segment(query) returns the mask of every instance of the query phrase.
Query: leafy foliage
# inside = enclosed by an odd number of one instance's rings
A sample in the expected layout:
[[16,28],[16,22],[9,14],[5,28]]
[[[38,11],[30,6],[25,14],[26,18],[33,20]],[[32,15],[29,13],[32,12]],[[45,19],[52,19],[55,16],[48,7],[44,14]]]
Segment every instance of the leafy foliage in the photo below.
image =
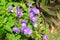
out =
[[[34,38],[36,40],[42,40],[42,34],[48,34],[49,29],[52,30],[53,30],[51,25],[53,25],[54,28],[57,29],[60,27],[60,0],[43,0],[45,1],[41,0],[0,0],[0,40],[3,40],[3,36],[4,38],[4,40],[26,40],[30,39],[28,38],[30,37]],[[33,5],[31,8],[35,7],[39,9],[40,10],[40,14],[39,14],[35,16],[39,16],[38,17],[37,23],[39,24],[37,28],[36,29],[33,25],[33,23],[29,18],[30,14],[29,16],[28,9],[29,11],[30,7],[28,7],[27,8],[26,3],[32,3]],[[21,23],[22,25],[21,21],[24,19],[27,20],[28,24],[27,23],[28,28],[29,28],[34,31],[33,32],[31,35],[24,35],[21,31],[20,29],[20,33],[16,34],[17,33],[14,33],[12,29],[14,28],[12,27],[19,27],[17,28],[21,29]],[[15,12],[10,13],[12,12],[8,12],[8,10],[9,6],[13,6],[12,5],[19,7],[22,9],[23,15],[21,18],[18,18],[16,13],[16,9],[14,6],[13,11]],[[16,21],[18,21],[18,24],[15,24]],[[6,35],[3,35],[4,34]]]

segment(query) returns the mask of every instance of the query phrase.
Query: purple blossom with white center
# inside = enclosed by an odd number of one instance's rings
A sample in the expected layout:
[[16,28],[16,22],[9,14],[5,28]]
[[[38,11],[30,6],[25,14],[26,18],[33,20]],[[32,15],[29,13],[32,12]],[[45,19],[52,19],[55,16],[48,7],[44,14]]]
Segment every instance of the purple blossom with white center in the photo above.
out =
[[26,28],[26,23],[22,23],[21,26],[24,27],[25,26]]
[[38,27],[38,25],[36,22],[34,23],[33,24],[34,27]]
[[8,12],[13,12],[12,8],[14,7],[10,6],[9,5]]
[[44,40],[46,40],[47,39],[47,35],[45,34],[42,35],[43,39]]
[[25,35],[29,34],[29,36],[32,32],[32,30],[27,27],[23,27],[21,28],[22,32],[24,32]]
[[29,13],[39,14],[40,13],[39,9],[35,8],[32,8],[28,10],[28,14]]
[[16,27],[14,27],[13,30],[13,32],[18,33],[21,31]]
[[22,23],[27,23],[27,21],[26,20],[22,20]]
[[22,11],[22,9],[18,7],[17,6],[17,11],[16,9],[17,15],[20,19],[21,18],[23,14]]
[[39,14],[40,10],[39,12],[39,9],[36,8],[32,8],[32,10],[34,13],[35,14]]
[[26,5],[30,7],[32,7],[32,3],[27,3]]
[[25,28],[28,28],[26,26],[22,26],[21,31],[23,32]]
[[28,28],[26,28],[25,30],[24,28],[24,33],[25,35],[29,34],[29,36],[32,32],[32,30]]
[[16,15],[19,17],[20,18],[24,15],[21,13]]
[[33,16],[31,17],[30,15],[30,20],[33,20],[31,21],[36,22],[38,18],[36,17],[38,16]]

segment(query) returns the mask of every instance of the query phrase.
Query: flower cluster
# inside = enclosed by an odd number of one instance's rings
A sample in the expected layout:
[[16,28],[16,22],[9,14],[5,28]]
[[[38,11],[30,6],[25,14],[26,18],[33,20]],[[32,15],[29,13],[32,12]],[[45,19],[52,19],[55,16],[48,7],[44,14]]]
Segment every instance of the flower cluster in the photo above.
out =
[[32,30],[27,27],[27,21],[23,20],[22,21],[22,26],[21,31],[24,32],[25,35],[33,33],[32,32]]
[[[20,18],[21,18],[23,14],[22,11],[22,9],[18,7],[16,7],[16,13],[19,19]],[[8,12],[15,12],[13,10],[13,6],[11,6],[8,8]]]
[[35,8],[32,8],[28,10],[28,13],[39,14],[40,13],[39,9]]
[[22,9],[18,7],[15,9],[17,9],[16,12],[18,17],[21,18],[23,14],[22,11]]
[[21,28],[22,32],[24,32],[25,35],[29,34],[29,36],[32,32],[32,30],[27,27],[22,26],[24,27]]
[[[28,10],[28,12],[30,15],[30,19],[33,23],[33,26],[35,27],[39,26],[38,25],[36,21],[38,20],[38,17],[36,15],[40,13],[39,11],[40,10],[36,8],[32,8]],[[32,30],[27,27],[27,21],[26,20],[22,20],[22,22],[21,26],[22,26],[21,30],[25,35],[33,33],[32,32]],[[21,18],[23,16],[22,9],[20,7],[16,7],[16,13],[18,18]],[[21,31],[16,27],[14,27],[13,30],[13,32],[18,33]],[[8,8],[8,12],[13,12],[13,6],[11,6]],[[32,7],[32,3],[27,3],[28,8],[29,7]],[[17,22],[14,24],[19,24]]]
[[[27,21],[23,20],[22,21],[21,27],[22,26],[21,30],[25,35],[29,34],[29,36],[32,32],[32,30],[27,27]],[[13,32],[18,33],[21,31],[16,27],[14,27],[13,30]]]
[[30,20],[32,20],[34,28],[35,27],[39,26],[38,25],[36,22],[38,18],[38,17],[34,15],[40,14],[39,13],[39,9],[35,8],[32,8],[28,10],[28,12],[30,15]]

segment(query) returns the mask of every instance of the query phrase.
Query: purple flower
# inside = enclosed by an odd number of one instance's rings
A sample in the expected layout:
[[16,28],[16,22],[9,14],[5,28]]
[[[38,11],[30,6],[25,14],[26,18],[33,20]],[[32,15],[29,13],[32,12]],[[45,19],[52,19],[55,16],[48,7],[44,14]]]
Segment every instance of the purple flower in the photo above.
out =
[[24,28],[24,33],[25,35],[29,34],[29,36],[32,32],[32,30],[28,28],[26,28],[25,30]]
[[28,13],[33,13],[32,9],[30,9],[29,8]]
[[36,8],[32,8],[32,10],[34,13],[35,14],[39,14],[40,10],[39,12],[39,9]]
[[47,35],[45,34],[42,35],[43,39],[44,40],[46,40],[47,39]]
[[38,18],[36,17],[38,16],[30,16],[30,20],[33,20],[31,21],[36,22]]
[[17,11],[16,9],[17,15],[20,19],[21,18],[23,14],[22,11],[22,9],[18,7],[17,6]]
[[21,31],[16,27],[14,27],[13,30],[13,32],[18,33]]
[[33,13],[30,13],[30,17],[35,16]]
[[26,23],[22,23],[21,26],[24,27],[25,26],[26,28]]
[[27,21],[26,20],[22,20],[22,23],[27,23]]
[[27,27],[23,27],[21,28],[22,32],[24,32],[25,35],[29,34],[29,36],[32,32],[32,30]]
[[22,26],[21,31],[24,32],[24,29],[28,27],[24,26]]
[[14,7],[10,6],[9,5],[8,12],[13,12],[12,8]]
[[30,7],[32,7],[32,3],[27,3],[26,5]]
[[34,28],[35,27],[38,27],[38,24],[37,23],[33,23]]
[[16,15],[20,18],[21,18],[23,14],[22,13],[20,14]]
[[29,13],[39,14],[40,13],[39,9],[35,8],[32,8],[28,10],[28,14]]

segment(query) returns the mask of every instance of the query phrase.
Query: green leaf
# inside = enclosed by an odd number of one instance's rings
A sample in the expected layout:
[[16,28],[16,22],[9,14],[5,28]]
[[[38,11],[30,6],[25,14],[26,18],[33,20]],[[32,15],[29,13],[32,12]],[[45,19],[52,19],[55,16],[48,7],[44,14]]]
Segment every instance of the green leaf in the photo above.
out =
[[32,25],[28,24],[28,26],[31,30],[32,29]]
[[10,27],[6,26],[4,26],[4,29],[9,32],[12,33],[12,29]]
[[5,1],[6,0],[1,0],[1,3],[4,3]]
[[57,17],[60,21],[60,13],[57,13]]
[[7,9],[9,9],[7,8],[13,4],[17,6],[20,6],[20,3],[16,2],[9,2],[6,6]]
[[21,35],[20,37],[20,35],[16,35],[8,33],[7,32],[6,39],[7,40],[20,40]]
[[7,33],[6,38],[6,40],[16,40],[15,35],[13,34]]
[[1,37],[4,32],[4,29],[0,28],[0,35]]
[[33,0],[30,0],[26,2],[33,3],[35,2]]
[[36,38],[34,39],[39,40],[43,40],[41,38],[41,34],[36,34]]
[[7,26],[12,27],[14,24],[16,20],[12,18],[14,17],[10,16],[9,15],[8,22],[6,24]]
[[40,18],[39,16],[37,21],[39,24],[42,20],[41,16]]
[[15,40],[19,40],[21,36],[19,35],[18,34],[15,38],[17,39]]
[[44,24],[46,25],[46,29],[49,29],[49,24],[48,23]]
[[2,25],[4,24],[0,23],[0,27],[4,26]]
[[6,3],[6,1],[5,0],[1,0],[0,6],[1,5],[5,5]]
[[11,27],[13,27],[15,22],[15,18],[14,20],[12,16],[9,16],[8,19],[7,23],[4,25],[4,29],[7,30],[7,31],[12,33],[12,31]]
[[5,16],[3,23],[5,23],[6,22],[8,18],[6,17]]
[[22,3],[21,1],[20,5],[24,10],[25,11],[29,10],[28,9],[25,4],[26,3]]

